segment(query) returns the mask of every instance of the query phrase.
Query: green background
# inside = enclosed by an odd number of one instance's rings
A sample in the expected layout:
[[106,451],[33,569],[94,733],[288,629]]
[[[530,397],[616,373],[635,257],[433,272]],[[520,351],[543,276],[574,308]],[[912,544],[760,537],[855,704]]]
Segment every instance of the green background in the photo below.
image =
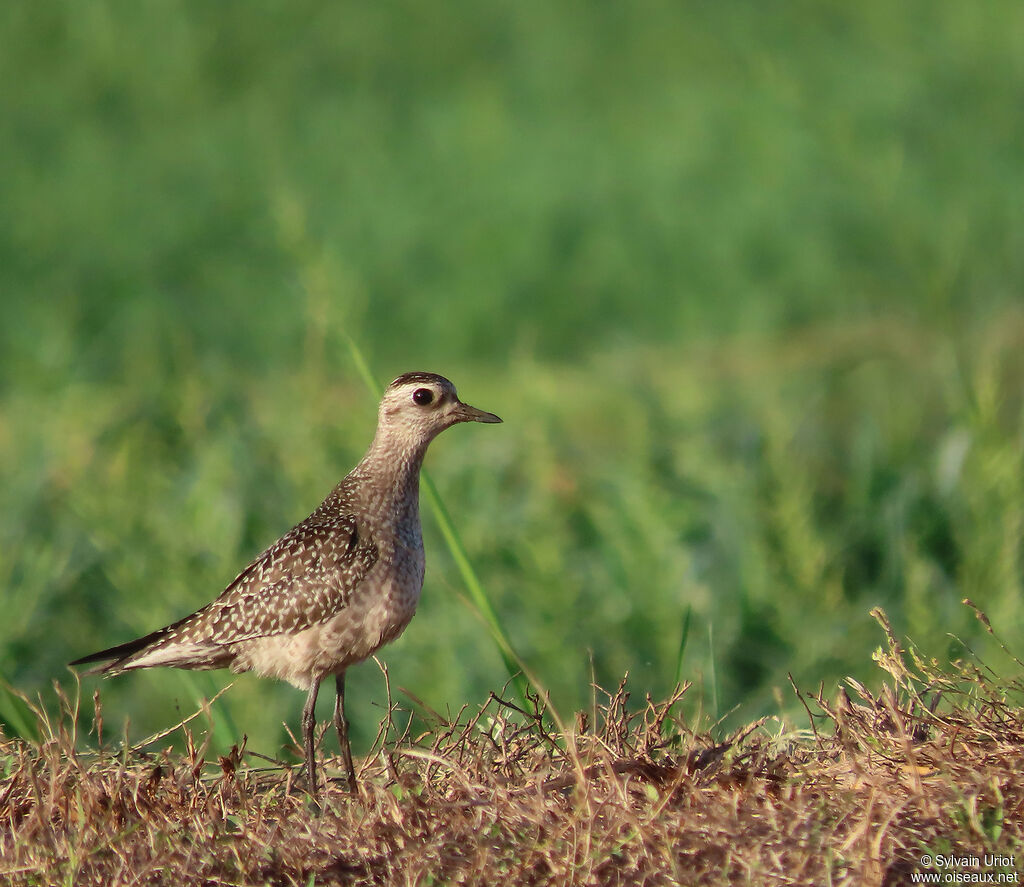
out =
[[[665,695],[673,684],[686,612],[692,614],[681,674],[695,682],[687,704],[711,717],[799,711],[785,673],[807,689],[870,673],[880,634],[867,611],[881,604],[897,628],[940,659],[965,655],[959,636],[997,669],[1007,664],[961,598],[971,596],[1010,643],[1021,637],[1024,518],[1024,162],[1024,6],[1016,2],[707,3],[687,2],[226,3],[62,1],[0,6],[0,624],[0,673],[17,689],[53,701],[51,681],[70,683],[67,660],[152,630],[208,602],[255,554],[309,512],[358,459],[372,435],[376,406],[353,365],[347,341],[358,343],[380,383],[413,368],[449,375],[466,401],[504,416],[505,425],[456,427],[434,443],[427,462],[512,643],[566,714],[591,702],[591,680],[608,687],[629,671],[634,692]],[[429,514],[424,515],[429,568],[420,612],[403,638],[385,651],[392,681],[441,711],[480,702],[507,677]],[[232,676],[154,670],[102,683],[107,730],[139,737],[171,724]],[[276,754],[286,720],[297,729],[299,692],[245,675],[217,706],[220,746],[248,732],[251,748]],[[384,680],[371,662],[350,674],[350,714],[359,748],[365,748],[380,716]]]

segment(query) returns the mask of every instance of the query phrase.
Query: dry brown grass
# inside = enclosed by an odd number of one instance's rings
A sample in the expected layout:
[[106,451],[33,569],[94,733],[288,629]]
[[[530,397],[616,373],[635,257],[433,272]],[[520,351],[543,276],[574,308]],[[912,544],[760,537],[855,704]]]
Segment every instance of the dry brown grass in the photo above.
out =
[[[352,799],[339,783],[328,788],[319,812],[305,793],[298,770],[235,749],[232,756],[209,762],[184,724],[187,753],[77,752],[70,703],[55,722],[40,712],[45,739],[38,748],[16,739],[0,743],[0,883],[9,884],[495,884],[909,884],[923,854],[1001,854],[1021,863],[1024,837],[1024,684],[999,678],[978,663],[939,664],[901,647],[881,613],[876,613],[888,640],[876,659],[887,675],[876,692],[852,682],[834,699],[802,694],[813,729],[799,732],[774,719],[759,722],[720,742],[689,726],[678,712],[685,689],[671,699],[629,708],[625,686],[597,697],[593,712],[578,715],[573,730],[554,732],[537,704],[531,712],[495,695],[477,711],[437,722],[420,736],[398,735],[399,713],[384,719],[381,740],[363,763],[361,795]],[[1013,866],[988,865],[980,871],[1008,875]]]

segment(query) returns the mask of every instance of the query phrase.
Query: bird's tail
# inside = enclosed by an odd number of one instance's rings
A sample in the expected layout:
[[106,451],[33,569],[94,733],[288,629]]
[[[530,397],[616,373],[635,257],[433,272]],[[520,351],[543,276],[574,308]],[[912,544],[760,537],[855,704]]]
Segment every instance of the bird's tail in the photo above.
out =
[[103,663],[87,670],[84,674],[88,675],[100,673],[109,674],[115,674],[129,666],[129,660],[134,656],[160,640],[166,635],[166,629],[160,629],[145,636],[136,639],[80,658],[69,663],[70,667],[97,662]]

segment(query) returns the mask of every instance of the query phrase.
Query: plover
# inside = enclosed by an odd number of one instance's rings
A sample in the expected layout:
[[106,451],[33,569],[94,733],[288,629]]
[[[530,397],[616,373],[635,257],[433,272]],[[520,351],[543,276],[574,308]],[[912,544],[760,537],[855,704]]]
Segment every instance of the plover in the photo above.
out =
[[500,417],[461,403],[452,382],[434,373],[412,372],[401,375],[388,386],[380,404],[376,434],[364,458],[312,513],[246,566],[216,600],[187,617],[147,635],[76,660],[71,665],[113,660],[87,672],[113,675],[134,669],[161,666],[195,669],[228,668],[286,680],[308,692],[301,719],[310,791],[317,795],[314,737],[316,700],[322,679],[333,674],[336,685],[334,719],[352,793],[357,790],[344,707],[346,670],[401,634],[415,613],[424,577],[424,554],[419,513],[419,473],[430,440],[447,428],[461,422],[501,423]]

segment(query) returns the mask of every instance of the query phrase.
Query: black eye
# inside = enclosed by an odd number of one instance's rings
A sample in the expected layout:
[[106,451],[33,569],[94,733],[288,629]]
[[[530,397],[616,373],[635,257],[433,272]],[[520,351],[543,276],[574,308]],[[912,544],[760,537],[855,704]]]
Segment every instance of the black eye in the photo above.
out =
[[434,393],[429,389],[422,388],[415,390],[412,396],[413,401],[418,405],[423,406],[427,405],[433,402],[434,398]]

